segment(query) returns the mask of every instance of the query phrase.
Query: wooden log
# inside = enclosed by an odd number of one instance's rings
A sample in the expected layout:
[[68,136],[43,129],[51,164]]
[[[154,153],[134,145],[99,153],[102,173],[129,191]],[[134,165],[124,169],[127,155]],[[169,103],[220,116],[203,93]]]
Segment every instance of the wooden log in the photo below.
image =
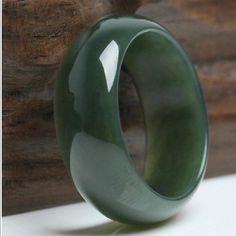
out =
[[[132,12],[149,0],[117,1],[99,0],[78,1],[70,0],[3,0],[3,7],[3,214],[10,214],[81,200],[66,172],[61,159],[61,155],[56,140],[53,119],[53,105],[54,83],[60,62],[66,48],[81,28],[100,17],[115,12]],[[169,30],[170,30],[191,56],[196,66],[204,91],[208,107],[210,126],[210,148],[209,163],[206,175],[208,177],[232,173],[236,172],[236,60],[236,16],[233,11],[235,4],[235,0],[218,1],[188,0],[166,1],[156,1],[152,4],[141,7],[137,12],[158,21]],[[142,172],[145,138],[142,113],[137,96],[131,80],[126,74],[122,73],[120,83],[120,112],[124,134],[128,148],[138,169]]]

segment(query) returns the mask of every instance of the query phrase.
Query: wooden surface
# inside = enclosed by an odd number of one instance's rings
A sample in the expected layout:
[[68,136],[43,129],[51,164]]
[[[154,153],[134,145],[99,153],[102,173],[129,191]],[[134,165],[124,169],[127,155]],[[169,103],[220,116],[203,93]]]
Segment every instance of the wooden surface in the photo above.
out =
[[[4,0],[3,5],[3,214],[10,214],[76,201],[81,199],[68,176],[62,162],[55,136],[55,131],[53,121],[53,105],[54,83],[61,58],[68,45],[83,26],[96,19],[112,12],[131,12],[149,0],[125,1],[91,0],[87,1],[59,0]],[[236,4],[234,0],[217,1],[193,0],[156,1],[150,5],[144,5],[138,12],[159,22],[169,30],[174,35],[187,51],[193,60],[201,80],[208,107],[210,126],[210,144],[209,161],[206,177],[236,173],[236,16],[235,12]],[[142,115],[137,97],[130,78],[123,72],[121,76],[120,89],[120,112],[127,145],[133,158],[140,170],[143,162],[144,144],[145,138],[142,121]]]

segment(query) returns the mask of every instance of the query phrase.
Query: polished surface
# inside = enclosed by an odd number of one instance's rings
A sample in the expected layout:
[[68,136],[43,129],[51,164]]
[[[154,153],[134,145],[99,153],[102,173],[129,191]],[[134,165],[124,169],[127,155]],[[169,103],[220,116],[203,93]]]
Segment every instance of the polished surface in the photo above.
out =
[[[55,106],[55,117],[58,139],[63,152],[65,163],[75,185],[85,199],[89,200],[105,215],[115,220],[128,223],[151,223],[163,220],[175,214],[191,196],[202,178],[206,167],[207,151],[207,117],[200,86],[193,68],[186,54],[172,36],[158,24],[137,16],[122,16],[115,15],[102,19],[82,32],[70,48],[64,58],[57,83]],[[144,114],[147,135],[145,172],[143,178],[134,166],[124,142],[120,123],[118,98],[119,73],[122,64],[130,75],[134,78],[134,83],[141,100]]]

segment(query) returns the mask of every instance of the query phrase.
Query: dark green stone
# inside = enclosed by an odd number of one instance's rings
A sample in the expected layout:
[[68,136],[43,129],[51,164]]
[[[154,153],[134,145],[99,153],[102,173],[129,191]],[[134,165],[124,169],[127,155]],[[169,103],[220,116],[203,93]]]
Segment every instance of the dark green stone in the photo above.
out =
[[[103,19],[81,32],[69,49],[64,58],[56,85],[55,108],[55,118],[58,140],[62,150],[65,163],[76,187],[84,197],[103,213],[112,219],[127,223],[151,223],[163,220],[173,215],[189,200],[203,177],[206,168],[208,135],[207,130],[207,116],[201,89],[194,69],[185,52],[172,36],[158,24],[138,16],[114,15]],[[134,167],[123,139],[119,113],[118,96],[119,74],[122,63],[133,79],[141,101],[144,113],[147,139],[146,146],[146,159],[144,176],[140,175]]]

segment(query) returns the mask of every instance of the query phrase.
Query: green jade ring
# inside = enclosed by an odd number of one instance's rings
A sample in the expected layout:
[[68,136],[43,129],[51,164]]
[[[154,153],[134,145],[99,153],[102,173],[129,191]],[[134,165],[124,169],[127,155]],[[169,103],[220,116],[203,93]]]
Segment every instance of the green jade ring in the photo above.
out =
[[[134,224],[155,223],[166,219],[177,213],[192,196],[204,175],[207,161],[208,133],[207,113],[201,88],[194,69],[187,55],[175,39],[159,24],[137,15],[113,15],[101,19],[81,32],[67,52],[62,63],[56,86],[55,107],[55,119],[58,141],[63,153],[64,161],[76,187],[84,198],[93,204],[98,210],[111,219],[125,223]],[[146,134],[146,162],[143,176],[137,171],[126,147],[122,131],[119,113],[118,92],[120,70],[122,65],[132,77],[142,105],[144,115]]]

